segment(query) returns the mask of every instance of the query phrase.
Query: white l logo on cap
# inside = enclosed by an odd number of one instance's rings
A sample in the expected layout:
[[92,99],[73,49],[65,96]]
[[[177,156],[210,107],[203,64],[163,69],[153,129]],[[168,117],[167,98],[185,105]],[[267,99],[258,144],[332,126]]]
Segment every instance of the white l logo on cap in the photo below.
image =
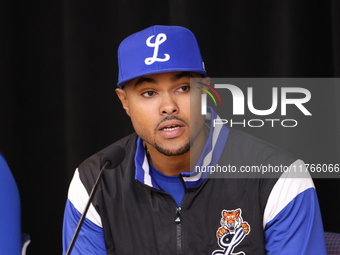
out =
[[153,35],[147,38],[146,43],[147,46],[150,47],[154,47],[154,49],[153,56],[145,59],[145,63],[146,65],[150,65],[157,61],[160,62],[164,62],[169,60],[170,59],[170,55],[168,54],[164,54],[165,57],[163,58],[157,58],[159,48],[159,44],[160,45],[167,40],[167,38],[166,34],[162,33],[159,33],[156,37],[155,42],[153,43],[151,43],[151,39],[156,35]]

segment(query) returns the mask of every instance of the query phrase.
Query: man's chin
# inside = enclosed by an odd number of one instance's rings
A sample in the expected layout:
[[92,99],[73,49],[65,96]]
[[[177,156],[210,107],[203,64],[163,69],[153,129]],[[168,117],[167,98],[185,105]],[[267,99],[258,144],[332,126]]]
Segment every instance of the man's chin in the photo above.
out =
[[184,154],[190,151],[190,143],[188,143],[183,146],[179,148],[173,149],[165,148],[156,144],[155,146],[156,150],[166,156],[179,156]]

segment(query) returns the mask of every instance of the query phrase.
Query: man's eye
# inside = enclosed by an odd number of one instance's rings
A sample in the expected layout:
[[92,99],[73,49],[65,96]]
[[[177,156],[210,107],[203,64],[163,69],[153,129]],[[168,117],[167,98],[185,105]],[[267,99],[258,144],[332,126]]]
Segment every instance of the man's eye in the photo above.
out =
[[188,92],[190,90],[190,86],[183,86],[178,89],[180,92]]
[[142,92],[142,96],[147,97],[151,97],[155,95],[155,92],[153,91],[147,91],[143,93]]

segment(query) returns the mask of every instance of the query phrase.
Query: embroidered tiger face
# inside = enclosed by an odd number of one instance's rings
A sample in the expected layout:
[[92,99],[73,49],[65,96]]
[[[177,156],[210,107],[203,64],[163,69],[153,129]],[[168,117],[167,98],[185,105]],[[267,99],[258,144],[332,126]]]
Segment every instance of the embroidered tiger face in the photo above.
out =
[[235,222],[236,221],[240,218],[240,209],[236,210],[234,210],[230,211],[224,210],[222,213],[222,221],[228,224],[229,225],[233,225]]
[[241,210],[239,209],[235,209],[237,210],[224,210],[222,211],[221,226],[224,227],[230,231],[233,231],[240,226],[240,224],[242,221],[241,214]]
[[222,214],[221,223],[220,221],[221,226],[218,230],[217,233],[217,237],[220,238],[224,233],[228,233],[229,232],[234,233],[236,229],[240,228],[241,226],[244,230],[245,234],[248,234],[250,230],[249,224],[248,223],[243,221],[241,214],[242,213],[241,209],[238,209],[234,210],[223,210],[221,214]]

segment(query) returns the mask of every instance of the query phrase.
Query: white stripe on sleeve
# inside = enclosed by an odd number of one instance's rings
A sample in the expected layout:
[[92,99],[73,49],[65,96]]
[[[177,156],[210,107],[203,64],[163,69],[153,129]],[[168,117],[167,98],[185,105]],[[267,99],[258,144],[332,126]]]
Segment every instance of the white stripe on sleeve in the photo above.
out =
[[[86,205],[89,198],[89,195],[80,179],[78,169],[76,169],[68,191],[68,198],[77,210],[82,214],[84,210]],[[97,212],[94,207],[91,202],[91,204],[88,211],[85,217],[95,224],[100,227],[102,227],[102,224],[100,216]]]
[[306,171],[305,165],[302,160],[297,160],[291,164],[288,171],[282,174],[274,186],[269,196],[264,213],[263,220],[263,228],[265,228],[266,224],[272,220],[282,209],[298,195],[302,192],[310,188],[315,188],[311,177],[308,171]]

